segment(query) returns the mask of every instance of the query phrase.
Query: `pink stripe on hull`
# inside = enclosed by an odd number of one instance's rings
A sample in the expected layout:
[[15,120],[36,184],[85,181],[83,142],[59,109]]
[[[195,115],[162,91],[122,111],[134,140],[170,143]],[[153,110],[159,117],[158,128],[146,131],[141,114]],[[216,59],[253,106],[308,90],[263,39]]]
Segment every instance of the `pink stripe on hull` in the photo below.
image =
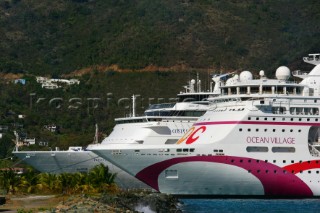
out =
[[252,175],[253,175],[259,179],[264,188],[265,196],[292,196],[311,197],[313,194],[310,188],[300,179],[295,175],[273,164],[262,161],[258,161],[254,159],[228,156],[193,156],[191,157],[185,157],[175,158],[163,161],[152,165],[144,169],[137,173],[136,177],[144,182],[153,188],[159,191],[158,180],[160,173],[166,169],[176,164],[190,162],[206,162],[219,163],[236,166],[244,169],[249,171],[250,169]]
[[308,170],[320,168],[320,160],[312,160],[310,161],[305,161],[300,163],[300,162],[289,165],[288,165],[282,168],[284,169],[291,173],[295,174],[303,171]]

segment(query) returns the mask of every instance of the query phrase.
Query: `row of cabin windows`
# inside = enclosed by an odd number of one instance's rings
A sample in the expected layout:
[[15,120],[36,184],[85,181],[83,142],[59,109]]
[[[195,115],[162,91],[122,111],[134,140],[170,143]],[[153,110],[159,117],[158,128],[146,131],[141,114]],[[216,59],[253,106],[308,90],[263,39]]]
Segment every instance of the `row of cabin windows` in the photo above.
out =
[[194,152],[195,149],[193,148],[189,148],[191,149],[184,148],[186,149],[178,149],[175,151],[180,152]]
[[205,112],[206,111],[174,111],[170,110],[170,111],[163,110],[161,111],[157,111],[145,112],[145,115],[148,116],[179,116],[194,117],[198,117],[202,116]]
[[298,95],[302,95],[303,87],[293,87],[269,86],[249,86],[247,87],[230,87],[222,88],[222,94],[224,95],[229,94],[227,95],[236,94],[281,94],[285,94],[290,95],[288,94]]
[[[271,149],[273,153],[294,153],[295,151],[295,147],[272,147]],[[246,149],[247,152],[268,152],[269,150],[269,148],[268,147],[256,146],[248,146]]]
[[147,119],[132,119],[128,120],[120,120],[114,122],[117,124],[132,123],[136,123],[147,122]]
[[[314,108],[316,107],[311,108],[305,107],[290,107],[290,114],[293,115],[319,115],[319,108]],[[287,114],[286,109],[285,107],[272,107],[272,113],[275,114]]]
[[[120,124],[133,123],[137,123],[148,122],[158,121],[169,122],[168,120],[164,120],[161,118],[149,118],[147,119],[137,119],[123,120],[119,120],[115,121],[116,124]],[[186,114],[182,116],[191,117],[199,117],[205,113],[204,111],[199,111],[197,112],[192,112],[192,114]],[[180,122],[185,122],[186,121],[190,122],[190,120],[180,120]],[[179,122],[178,120],[172,120],[172,122]],[[192,122],[194,122],[193,120]]]
[[[194,148],[190,148],[190,149],[185,148],[183,149],[178,149],[175,151],[180,152],[193,152],[196,150]],[[213,152],[218,152],[222,153],[224,151],[221,149],[214,149]]]
[[[312,119],[308,118],[302,119],[304,118],[287,118],[290,121],[296,121],[294,120],[301,121],[313,121],[317,122],[319,120],[318,118]],[[248,117],[248,120],[260,120],[260,119],[263,120],[267,121],[268,120],[276,121],[278,119],[274,117],[272,118],[271,118],[263,117],[265,118],[255,117],[256,118],[254,119],[254,117]],[[282,121],[286,121],[286,118],[281,118],[279,119]]]
[[[239,128],[239,132],[242,132],[244,130],[241,128]],[[257,132],[259,132],[261,130],[257,128],[257,129],[254,130]],[[247,131],[250,132],[251,132],[251,128],[248,128]],[[276,129],[272,129],[272,132],[276,132]],[[269,129],[264,129],[264,132],[267,132],[268,130]],[[287,130],[283,129],[282,128],[282,132],[285,132]],[[290,128],[290,132],[293,132],[295,130],[291,129]],[[299,129],[298,131],[300,134],[301,130],[301,129]]]
[[[290,172],[286,171],[288,170],[275,170],[274,169],[273,173],[281,173],[281,171],[285,174]],[[268,170],[262,171],[264,170],[256,170],[257,173],[266,172],[264,173],[268,173],[271,172],[269,173],[273,172]],[[252,170],[248,170],[248,173],[252,173],[253,172]],[[295,170],[292,170],[291,173],[294,173],[292,174],[296,173]],[[303,171],[301,170],[299,170],[299,173],[303,173]],[[316,171],[316,174],[319,174],[319,171]],[[309,174],[311,174],[311,171],[308,171]]]
[[234,109],[229,109],[229,111],[244,111],[246,109],[244,108],[236,108],[238,109],[232,108]]
[[[262,162],[266,163],[270,162],[267,160],[259,160],[247,159],[243,160],[245,159],[240,159],[239,162],[241,163],[245,161],[247,161],[249,163],[255,162],[258,163],[262,163]],[[232,164],[233,163],[237,161],[235,159],[231,159]],[[296,162],[299,163],[300,163],[300,164],[304,162],[301,160]],[[289,161],[287,162],[295,163],[295,161],[293,160]],[[282,160],[283,163],[285,163],[288,161],[286,160]],[[316,164],[319,164],[320,162],[320,161],[315,161]],[[274,163],[275,163],[278,161],[276,160],[271,161]],[[310,164],[312,162],[310,161],[306,161]]]

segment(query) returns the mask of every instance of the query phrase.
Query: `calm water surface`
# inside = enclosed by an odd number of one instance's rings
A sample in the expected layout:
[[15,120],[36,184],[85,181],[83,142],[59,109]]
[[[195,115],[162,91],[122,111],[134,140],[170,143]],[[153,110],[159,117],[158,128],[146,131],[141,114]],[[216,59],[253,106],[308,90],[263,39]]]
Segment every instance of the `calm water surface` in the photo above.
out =
[[320,212],[320,199],[268,199],[206,199],[179,199],[183,202],[182,209],[184,213],[204,213],[215,212],[219,213],[240,212],[246,213],[259,212],[296,213],[313,213]]

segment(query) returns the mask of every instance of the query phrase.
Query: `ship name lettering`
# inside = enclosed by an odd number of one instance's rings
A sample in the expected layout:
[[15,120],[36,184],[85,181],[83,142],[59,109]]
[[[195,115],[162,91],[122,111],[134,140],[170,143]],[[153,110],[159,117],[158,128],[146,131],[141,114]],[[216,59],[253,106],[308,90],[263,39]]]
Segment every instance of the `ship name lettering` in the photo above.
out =
[[105,161],[105,159],[101,158],[95,158],[92,160],[99,162]]
[[252,137],[248,136],[246,139],[246,142],[249,143],[255,143],[276,144],[295,144],[295,138],[291,137],[284,138],[278,137]]
[[187,129],[172,129],[171,132],[175,134],[180,134],[188,132],[187,131]]

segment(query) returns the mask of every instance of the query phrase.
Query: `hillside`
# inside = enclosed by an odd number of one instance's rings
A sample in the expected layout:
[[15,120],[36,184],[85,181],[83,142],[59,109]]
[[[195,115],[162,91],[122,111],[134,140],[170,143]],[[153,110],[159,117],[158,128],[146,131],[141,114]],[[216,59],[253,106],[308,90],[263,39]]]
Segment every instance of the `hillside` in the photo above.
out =
[[108,68],[117,66],[122,69],[135,70],[145,69],[151,66],[156,68],[160,67],[165,70],[175,70],[175,67],[182,67],[186,71],[193,69],[208,69],[221,71],[246,69],[253,70],[259,70],[263,69],[270,73],[279,65],[290,65],[295,68],[301,65],[301,57],[314,52],[318,52],[320,31],[320,2],[315,0],[302,0],[260,1],[252,0],[242,1],[232,0],[228,1],[214,0],[153,0],[71,0],[67,1],[33,0],[1,0],[0,5],[0,72],[5,72],[59,75],[96,66]]
[[[95,130],[95,123],[99,125],[100,136],[99,141],[109,135],[115,125],[114,118],[128,116],[132,111],[132,106],[131,95],[136,94],[136,109],[137,115],[142,115],[150,104],[173,102],[173,100],[179,92],[185,90],[182,86],[187,85],[187,81],[196,77],[196,72],[162,72],[158,71],[152,72],[119,72],[109,71],[107,72],[93,72],[89,74],[85,74],[79,77],[80,84],[53,90],[43,89],[40,84],[35,81],[35,77],[30,75],[24,75],[23,78],[27,80],[25,85],[19,84],[15,84],[10,80],[0,79],[0,126],[8,126],[7,132],[0,129],[3,137],[0,140],[0,160],[6,156],[10,156],[14,146],[14,139],[13,130],[25,135],[29,138],[36,138],[36,142],[42,141],[49,142],[49,147],[45,147],[46,149],[58,147],[62,149],[66,149],[70,146],[86,146],[93,141]],[[200,78],[202,81],[202,89],[208,89],[208,84],[209,76],[205,73],[200,73]],[[59,132],[52,133],[43,127],[46,125],[55,125],[59,126]],[[44,148],[38,146],[32,147],[28,148],[32,150]],[[19,118],[19,115],[25,115],[25,118]]]

